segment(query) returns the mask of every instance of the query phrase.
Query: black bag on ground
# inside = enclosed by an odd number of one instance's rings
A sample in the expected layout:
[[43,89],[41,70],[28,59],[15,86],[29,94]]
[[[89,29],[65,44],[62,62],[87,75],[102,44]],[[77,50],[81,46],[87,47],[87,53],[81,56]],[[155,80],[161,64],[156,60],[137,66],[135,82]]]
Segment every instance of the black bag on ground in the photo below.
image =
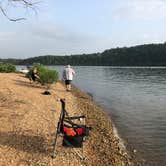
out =
[[70,136],[64,135],[63,138],[63,146],[68,147],[82,147],[83,145],[83,136],[82,135]]

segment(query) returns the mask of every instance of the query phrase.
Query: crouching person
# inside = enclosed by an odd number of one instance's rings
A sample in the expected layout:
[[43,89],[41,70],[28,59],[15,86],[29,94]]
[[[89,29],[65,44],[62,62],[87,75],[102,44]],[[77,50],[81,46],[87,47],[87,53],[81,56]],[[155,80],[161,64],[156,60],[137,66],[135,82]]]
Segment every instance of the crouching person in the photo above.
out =
[[35,82],[40,82],[40,78],[37,71],[37,68],[35,68],[32,70],[33,71],[29,73],[28,76],[30,80],[30,83]]

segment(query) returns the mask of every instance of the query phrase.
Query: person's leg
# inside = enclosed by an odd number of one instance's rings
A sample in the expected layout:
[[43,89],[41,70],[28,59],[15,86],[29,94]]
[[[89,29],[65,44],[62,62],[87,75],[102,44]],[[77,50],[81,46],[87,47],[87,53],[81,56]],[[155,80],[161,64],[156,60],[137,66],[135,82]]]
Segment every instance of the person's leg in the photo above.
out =
[[67,91],[69,91],[70,90],[69,85],[68,83],[67,87]]
[[65,80],[66,89],[68,92],[68,80]]
[[68,89],[70,92],[71,88],[71,80],[69,80]]
[[66,90],[69,91],[71,90],[71,80],[66,80],[65,82],[66,86]]

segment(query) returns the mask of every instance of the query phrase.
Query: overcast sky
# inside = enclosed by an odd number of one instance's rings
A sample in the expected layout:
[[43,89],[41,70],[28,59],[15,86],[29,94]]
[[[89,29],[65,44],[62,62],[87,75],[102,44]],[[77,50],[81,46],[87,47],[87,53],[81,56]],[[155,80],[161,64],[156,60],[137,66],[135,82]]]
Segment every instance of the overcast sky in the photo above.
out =
[[43,0],[37,8],[37,15],[32,11],[25,11],[18,8],[13,9],[9,8],[9,15],[15,17],[24,16],[28,20],[16,22],[9,22],[0,12],[0,58],[25,58],[44,55],[64,55],[88,53],[101,52],[106,49],[118,47],[131,46],[150,43],[161,43],[166,41],[166,0],[92,0]]

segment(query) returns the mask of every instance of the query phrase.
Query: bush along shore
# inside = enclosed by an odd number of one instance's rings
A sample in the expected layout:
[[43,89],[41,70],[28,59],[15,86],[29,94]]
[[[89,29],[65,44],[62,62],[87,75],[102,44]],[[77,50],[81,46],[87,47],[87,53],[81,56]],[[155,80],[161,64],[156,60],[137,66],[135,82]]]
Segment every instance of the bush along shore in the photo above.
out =
[[[55,166],[59,165],[66,166],[70,165],[73,166],[81,165],[94,166],[129,166],[140,165],[128,151],[121,148],[118,138],[114,136],[112,124],[111,120],[102,109],[93,102],[91,97],[85,93],[74,87],[73,86],[72,92],[66,92],[64,85],[59,81],[50,86],[51,95],[43,95],[42,93],[45,88],[42,84],[30,83],[24,74],[17,73],[0,73],[1,80],[0,81],[0,132],[0,165],[15,165],[19,166],[23,165],[25,166],[30,165],[34,166],[38,165],[47,166]],[[66,109],[71,116],[84,114],[86,117],[86,124],[92,127],[90,134],[86,139],[83,146],[83,154],[86,160],[81,160],[72,148],[67,148],[63,147],[61,137],[57,143],[57,151],[55,159],[51,157],[53,150],[53,145],[55,137],[56,129],[59,118],[61,107],[59,100],[61,98],[66,98]]]
[[0,63],[0,73],[8,73],[15,72],[16,71],[16,67],[14,65],[6,63]]

